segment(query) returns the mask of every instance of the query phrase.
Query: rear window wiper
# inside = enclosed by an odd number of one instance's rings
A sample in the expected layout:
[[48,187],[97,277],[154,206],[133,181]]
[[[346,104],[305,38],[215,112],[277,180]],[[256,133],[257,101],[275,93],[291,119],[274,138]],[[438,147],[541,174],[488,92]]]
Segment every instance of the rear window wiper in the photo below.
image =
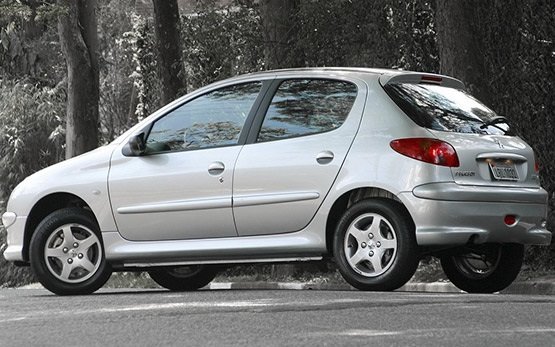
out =
[[[480,126],[480,129],[484,129],[488,127],[488,126],[492,126],[504,132],[505,135],[512,135],[516,134],[514,133],[510,124],[507,118],[503,116],[496,116],[494,117],[488,121],[484,122],[484,124]],[[503,123],[508,125],[507,129],[501,128],[503,127],[498,126],[498,124],[503,124]]]
[[506,117],[502,116],[496,116],[494,117],[488,121],[484,122],[480,127],[481,129],[485,129],[486,128],[489,126],[494,126],[501,123],[505,123],[508,124],[508,121]]

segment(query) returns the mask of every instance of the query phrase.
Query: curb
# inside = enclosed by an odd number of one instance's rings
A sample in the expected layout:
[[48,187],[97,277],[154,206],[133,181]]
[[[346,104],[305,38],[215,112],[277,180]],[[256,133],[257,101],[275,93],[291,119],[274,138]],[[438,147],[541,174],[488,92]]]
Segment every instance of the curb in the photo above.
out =
[[[203,289],[216,290],[227,290],[231,289],[242,290],[312,290],[335,291],[356,291],[358,290],[346,283],[317,283],[295,282],[274,282],[252,281],[241,281],[237,282],[212,282]],[[521,282],[515,282],[499,293],[506,294],[533,295],[555,295],[555,281],[523,281]],[[416,292],[439,293],[466,293],[449,282],[440,282],[424,283],[410,282],[395,291],[400,292]],[[42,289],[43,287],[38,283],[34,283],[17,288],[20,289]]]
[[[209,284],[205,289],[218,290],[226,289],[259,290],[318,290],[341,291],[356,291],[356,289],[346,283],[313,283],[291,282],[262,282],[258,281],[252,282],[246,281],[244,282],[214,282]],[[555,282],[543,281],[530,281],[526,282],[515,282],[499,293],[506,294],[535,295],[555,295]],[[418,292],[441,293],[466,293],[459,289],[449,282],[417,283],[410,282],[395,291],[402,292]]]
[[528,281],[524,282],[515,282],[500,293],[507,294],[517,294],[540,295],[555,295],[555,282],[549,281]]
[[[335,291],[359,291],[346,283],[313,283],[291,282],[266,282],[256,281],[254,282],[246,281],[240,282],[212,282],[204,289],[217,290],[231,289],[252,290],[312,290]],[[434,282],[436,283],[407,283],[396,291],[409,292],[431,292],[454,293],[459,293],[463,292],[450,283]]]

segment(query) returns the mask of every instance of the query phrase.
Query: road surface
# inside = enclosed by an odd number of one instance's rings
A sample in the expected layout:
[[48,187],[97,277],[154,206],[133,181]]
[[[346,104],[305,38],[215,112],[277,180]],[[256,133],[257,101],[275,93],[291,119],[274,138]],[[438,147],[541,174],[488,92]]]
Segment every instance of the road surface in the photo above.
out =
[[89,296],[67,297],[55,296],[44,290],[30,289],[1,289],[0,294],[0,346],[243,346],[505,346],[555,346],[555,296],[485,295],[393,292],[389,293],[346,291],[247,290],[218,290],[178,293],[161,290],[134,290],[106,289]]

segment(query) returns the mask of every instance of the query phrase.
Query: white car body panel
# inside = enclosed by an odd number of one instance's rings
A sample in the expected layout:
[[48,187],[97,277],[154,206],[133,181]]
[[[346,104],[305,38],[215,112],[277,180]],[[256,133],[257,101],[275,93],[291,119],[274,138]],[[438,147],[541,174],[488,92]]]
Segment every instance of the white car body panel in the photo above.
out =
[[[26,251],[32,230],[26,230],[27,218],[41,198],[58,193],[72,194],[82,199],[94,214],[101,230],[107,260],[117,266],[150,266],[174,264],[289,260],[321,257],[329,253],[328,216],[339,198],[384,198],[401,202],[412,217],[416,227],[416,238],[420,246],[464,244],[472,238],[477,242],[513,242],[529,244],[549,244],[552,235],[545,227],[547,193],[539,186],[538,174],[533,171],[533,153],[525,142],[515,137],[478,136],[434,131],[415,125],[386,94],[381,85],[394,81],[416,83],[423,74],[401,71],[349,68],[323,68],[276,71],[241,76],[202,88],[167,105],[132,128],[109,145],[45,169],[29,177],[12,192],[6,211],[17,215],[8,227],[8,247],[3,254],[7,260],[27,262]],[[348,118],[342,126],[329,132],[263,143],[249,143],[226,147],[134,157],[124,157],[122,150],[128,140],[170,110],[210,90],[242,82],[311,77],[352,81],[359,87],[359,94]],[[461,167],[453,169],[410,159],[392,150],[389,143],[392,139],[413,137],[439,138],[452,143],[462,154]],[[523,180],[495,185],[485,181],[486,171],[476,165],[476,156],[511,153],[526,158],[517,166]],[[324,151],[333,152],[334,159],[326,165],[317,164],[316,157]],[[226,167],[221,175],[210,175],[207,168],[219,161]],[[516,214],[520,219],[515,226],[504,225],[501,218],[506,214]],[[461,187],[469,188],[460,201],[449,196]],[[462,82],[442,76],[446,85],[460,89]],[[476,146],[466,146],[465,139],[477,137]],[[475,176],[459,175],[458,171],[478,171]],[[507,202],[508,196],[519,197]],[[500,148],[496,140],[501,141],[504,148]]]
[[[142,157],[124,157],[120,150],[114,152],[109,178],[109,184],[112,206],[119,231],[123,237],[129,240],[171,240],[237,236],[232,213],[232,189],[233,167],[241,146],[228,147],[168,153]],[[216,161],[221,163],[226,167],[222,173],[213,175],[208,172],[209,166]]]
[[[240,236],[271,234],[299,231],[308,225],[326,196],[337,176],[359,127],[366,99],[367,88],[364,82],[351,79],[351,82],[357,82],[358,94],[349,115],[344,123],[338,128],[329,132],[281,140],[245,145],[240,154],[235,168],[233,193],[235,222]],[[300,195],[301,199],[289,201],[286,205],[281,197],[291,196]],[[319,155],[325,155],[328,159],[320,163],[317,159]]]
[[107,181],[111,155],[116,147],[111,144],[62,162],[42,170],[26,178],[12,193],[7,209],[15,212],[19,218],[28,216],[31,210],[39,200],[51,194],[60,193],[67,193],[72,194],[84,200],[91,208],[97,219],[102,230],[111,231],[117,230],[111,211]]

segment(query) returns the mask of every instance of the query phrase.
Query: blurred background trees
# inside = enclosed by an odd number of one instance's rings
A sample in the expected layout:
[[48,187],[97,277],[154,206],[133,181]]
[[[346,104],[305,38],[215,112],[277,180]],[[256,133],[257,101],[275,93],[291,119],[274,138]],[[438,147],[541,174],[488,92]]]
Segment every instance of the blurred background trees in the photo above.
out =
[[[446,73],[464,81],[472,93],[508,119],[534,148],[540,161],[542,185],[548,190],[553,211],[555,184],[554,88],[555,74],[555,2],[547,0],[426,1],[410,0],[286,0],[178,0],[77,0],[0,0],[0,214],[11,191],[24,177],[44,167],[112,140],[125,130],[176,96],[215,81],[239,74],[272,68],[307,66],[366,66]],[[554,245],[550,248],[531,247],[528,252],[528,266],[555,268]],[[0,258],[0,283],[15,283],[26,276],[17,273]],[[5,233],[0,232],[0,253],[5,249]],[[74,101],[78,90],[86,97],[81,104]],[[555,217],[551,211],[548,227],[555,230]]]
[[58,5],[61,10],[58,19],[59,42],[66,62],[67,72],[66,140],[65,147],[67,158],[79,155],[98,147],[99,137],[99,44],[97,24],[97,5],[96,0],[59,0]]
[[154,27],[157,52],[158,70],[161,83],[161,107],[177,98],[177,97],[186,93],[184,70],[182,65],[181,50],[180,25],[180,15],[177,0],[153,0],[154,10]]

